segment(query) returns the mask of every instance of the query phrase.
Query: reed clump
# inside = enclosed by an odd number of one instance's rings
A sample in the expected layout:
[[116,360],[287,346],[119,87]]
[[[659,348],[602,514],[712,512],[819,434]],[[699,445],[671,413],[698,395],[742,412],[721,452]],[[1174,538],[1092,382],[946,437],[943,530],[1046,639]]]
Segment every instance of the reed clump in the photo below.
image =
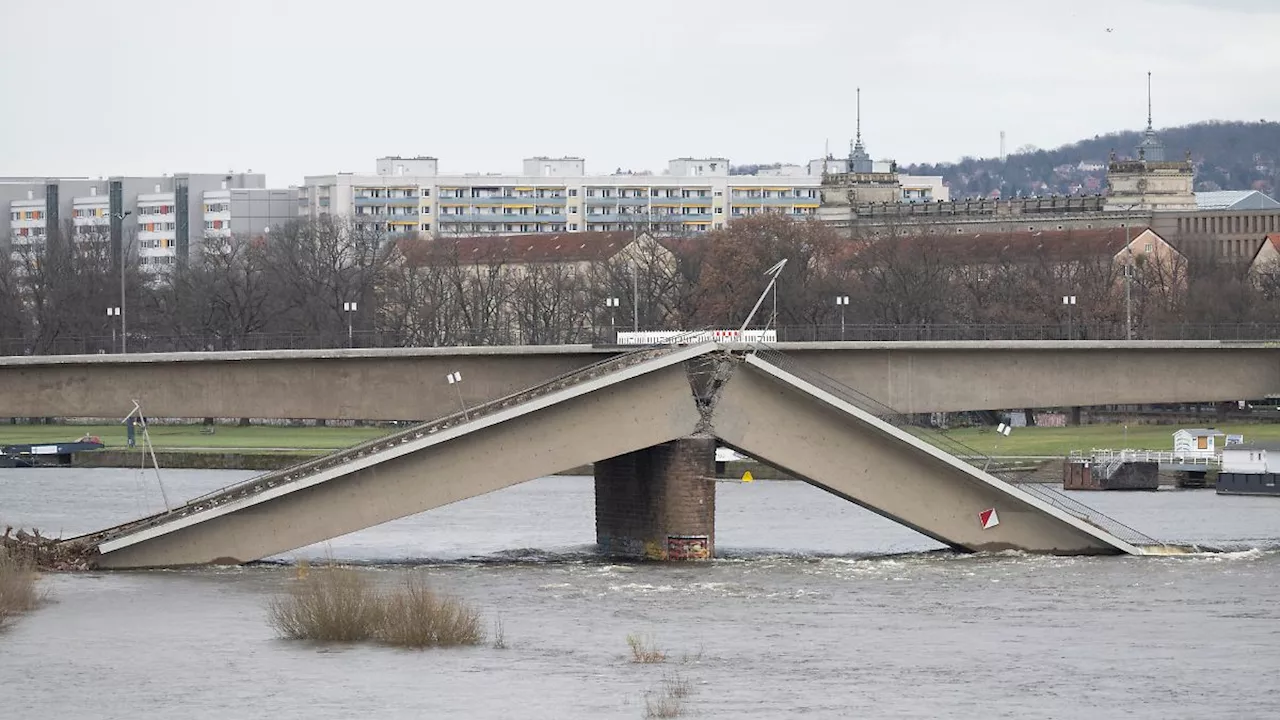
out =
[[444,647],[482,644],[486,639],[479,611],[460,598],[436,593],[420,578],[410,577],[397,587],[382,590],[367,573],[330,563],[319,567],[299,566],[298,575],[284,593],[272,599],[268,608],[269,622],[283,638],[324,642],[375,642],[391,646],[410,648]]
[[0,547],[0,629],[5,628],[19,615],[35,608],[41,599],[37,589],[38,576],[34,562],[25,554],[12,551],[4,547]]
[[628,634],[626,640],[631,652],[631,659],[633,663],[652,664],[661,663],[666,660],[666,654],[657,647],[655,641],[650,637],[638,634]]
[[683,715],[686,708],[686,700],[692,692],[690,682],[678,673],[674,673],[665,677],[657,690],[646,693],[645,698],[645,718],[675,718]]

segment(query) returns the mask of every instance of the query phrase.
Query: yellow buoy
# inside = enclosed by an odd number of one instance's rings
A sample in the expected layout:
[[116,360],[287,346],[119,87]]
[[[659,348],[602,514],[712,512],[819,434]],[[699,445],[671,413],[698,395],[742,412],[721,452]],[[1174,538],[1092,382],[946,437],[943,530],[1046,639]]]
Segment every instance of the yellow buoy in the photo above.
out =
[[754,478],[751,472],[749,471],[745,471],[742,477],[742,482],[747,483],[753,482]]

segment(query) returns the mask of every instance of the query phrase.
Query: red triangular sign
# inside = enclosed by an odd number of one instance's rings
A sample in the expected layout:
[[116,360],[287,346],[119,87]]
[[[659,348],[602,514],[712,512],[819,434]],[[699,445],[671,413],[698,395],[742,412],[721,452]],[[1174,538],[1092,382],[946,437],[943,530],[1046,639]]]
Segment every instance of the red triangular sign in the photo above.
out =
[[998,525],[999,521],[998,515],[995,508],[990,508],[980,512],[979,515],[980,522],[983,529],[989,529]]

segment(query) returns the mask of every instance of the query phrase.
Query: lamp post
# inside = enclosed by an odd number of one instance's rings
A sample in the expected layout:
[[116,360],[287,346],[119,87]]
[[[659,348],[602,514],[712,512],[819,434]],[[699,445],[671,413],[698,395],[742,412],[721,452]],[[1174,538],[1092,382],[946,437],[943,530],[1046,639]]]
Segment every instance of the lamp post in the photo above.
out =
[[633,332],[638,333],[638,300],[639,290],[638,263],[632,263],[633,285]]
[[132,214],[130,210],[112,215],[121,222],[120,239],[120,254],[119,258],[120,270],[120,304],[117,309],[120,320],[120,351],[122,355],[127,353],[126,297],[125,269],[127,254],[127,245],[125,241],[123,222],[125,218]]
[[349,348],[353,348],[353,316],[358,308],[357,302],[343,302],[343,309],[347,316],[348,322],[348,344]]
[[606,299],[606,307],[610,308],[611,316],[611,331],[615,336],[616,341],[616,313],[617,309],[620,305],[620,301],[618,297],[610,297]]
[[[106,313],[107,317],[122,317],[121,312],[121,308],[117,306],[118,307],[106,307]],[[111,322],[112,338],[112,352],[116,353],[116,330],[114,322]]]
[[1072,312],[1071,308],[1077,304],[1077,297],[1074,295],[1062,296],[1062,304],[1067,308],[1068,326],[1068,340],[1074,339],[1072,319]]
[[1133,254],[1131,244],[1129,223],[1127,221],[1124,226],[1125,232],[1125,241],[1127,256],[1127,261],[1124,267],[1125,282],[1126,336],[1127,341],[1132,341],[1132,320],[1131,293],[1132,277],[1134,268],[1133,263]]
[[849,303],[849,297],[846,295],[840,295],[835,298],[836,305],[840,307],[841,333],[841,341],[845,340],[845,329],[846,309]]

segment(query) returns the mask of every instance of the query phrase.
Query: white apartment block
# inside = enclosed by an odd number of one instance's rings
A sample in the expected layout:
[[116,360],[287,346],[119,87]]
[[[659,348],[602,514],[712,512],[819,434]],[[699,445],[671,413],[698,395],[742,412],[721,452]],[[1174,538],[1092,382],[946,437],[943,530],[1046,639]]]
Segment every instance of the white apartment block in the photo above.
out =
[[11,201],[9,209],[9,222],[11,233],[11,256],[16,260],[27,252],[29,248],[37,248],[37,252],[42,251],[47,234],[48,219],[45,198],[36,199],[34,191],[28,191],[27,198]]
[[[350,216],[358,223],[381,232],[462,235],[626,230],[640,228],[659,234],[697,233],[722,228],[731,219],[773,211],[795,217],[815,216],[819,206],[823,161],[750,175],[731,175],[728,158],[680,158],[671,160],[665,173],[588,175],[582,157],[525,158],[520,174],[440,174],[436,157],[385,157],[377,160],[375,174],[341,174],[307,177],[299,195],[299,214]],[[940,179],[903,177],[903,202],[931,202],[949,197]]]
[[78,241],[108,239],[110,231],[110,202],[108,196],[98,193],[96,188],[90,188],[90,194],[86,196],[73,198],[72,207],[72,219],[74,239]]
[[104,237],[110,243],[113,265],[124,247],[130,257],[136,254],[144,271],[165,272],[198,252],[205,237],[205,194],[223,192],[239,200],[253,194],[254,202],[230,202],[231,224],[234,228],[236,208],[243,209],[243,227],[264,227],[297,219],[297,193],[291,189],[266,190],[264,175],[231,172],[210,174],[184,173],[151,177],[67,178],[0,178],[0,248],[8,247],[11,256],[17,256],[26,246],[42,248],[54,229],[71,227],[72,237],[80,241]]
[[137,243],[140,266],[144,272],[168,272],[177,264],[177,202],[174,192],[159,192],[161,186],[157,185],[156,192],[137,195],[136,213]]

